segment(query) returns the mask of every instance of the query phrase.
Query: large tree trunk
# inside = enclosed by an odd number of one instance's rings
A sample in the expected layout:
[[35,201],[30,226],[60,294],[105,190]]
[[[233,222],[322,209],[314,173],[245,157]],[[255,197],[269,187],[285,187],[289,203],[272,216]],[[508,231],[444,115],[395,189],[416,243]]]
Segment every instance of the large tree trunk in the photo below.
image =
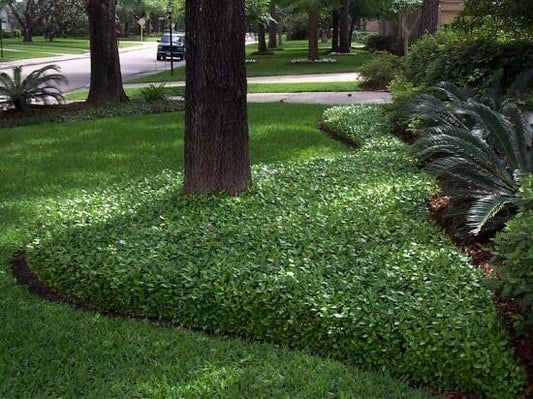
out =
[[258,33],[257,32],[258,42],[258,53],[263,54],[267,52],[266,35],[265,29],[265,25],[263,23],[259,23],[257,27]]
[[349,10],[350,4],[350,0],[342,0],[342,6],[340,16],[340,37],[339,52],[344,53],[349,53],[351,48],[350,26],[351,20]]
[[339,14],[338,10],[334,10],[331,15],[332,19],[332,44],[331,51],[334,52],[339,52]]
[[128,100],[123,88],[118,49],[116,22],[115,18],[116,0],[86,0],[89,23],[90,37],[91,69],[90,87],[89,94],[87,101],[92,104],[99,105],[107,103],[126,101]]
[[23,42],[31,43],[33,40],[32,30],[30,25],[25,25],[23,29]]
[[422,13],[421,34],[426,33],[434,34],[436,32],[438,23],[438,18],[439,0],[424,0],[423,2]]
[[269,31],[269,37],[268,48],[270,49],[277,48],[277,39],[278,25],[276,21],[276,6],[273,0],[270,4],[270,10],[269,10],[271,18],[268,29]]
[[315,8],[309,9],[309,30],[308,53],[308,60],[314,61],[319,59],[318,41],[319,29],[319,11]]
[[246,96],[247,92],[245,65],[245,9],[244,0],[197,0],[186,2],[186,41],[188,46],[186,56],[186,87],[185,170],[184,193],[188,195],[203,193],[216,193],[225,192],[235,195],[245,191],[251,182]]

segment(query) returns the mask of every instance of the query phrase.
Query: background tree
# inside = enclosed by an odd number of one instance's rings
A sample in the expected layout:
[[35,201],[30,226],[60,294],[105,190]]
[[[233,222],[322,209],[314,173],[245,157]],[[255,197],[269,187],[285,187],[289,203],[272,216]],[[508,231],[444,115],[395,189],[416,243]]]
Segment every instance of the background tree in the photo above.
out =
[[341,53],[349,53],[351,49],[351,40],[350,29],[351,21],[350,10],[351,0],[342,0],[341,5],[339,16],[339,46],[338,51]]
[[120,102],[128,100],[123,89],[122,79],[119,59],[117,30],[116,19],[116,0],[84,0],[89,22],[91,62],[91,73],[89,95],[87,101],[92,104],[97,105],[113,102]]
[[267,53],[266,30],[267,27],[271,18],[269,9],[270,5],[270,0],[246,0],[245,5],[245,10],[246,20],[248,24],[257,27],[258,53],[260,54]]
[[186,115],[184,173],[184,191],[186,195],[205,193],[216,193],[225,192],[235,195],[245,191],[251,182],[246,96],[247,92],[245,62],[245,40],[246,24],[244,0],[204,0],[186,2],[186,39],[187,43],[186,64],[186,92],[185,109]]
[[[391,9],[397,16],[402,35],[403,47],[403,55],[408,55],[409,40],[421,17],[421,12],[422,0],[392,0]],[[413,19],[411,14],[415,14]]]
[[420,27],[420,34],[428,33],[433,34],[437,31],[438,23],[439,0],[423,0],[422,11],[422,21]]
[[63,0],[54,2],[52,7],[46,14],[47,10],[41,10],[41,7],[46,7],[45,2],[39,2],[38,6],[39,12],[45,15],[42,21],[42,25],[35,30],[40,32],[51,41],[57,36],[80,35],[85,35],[88,30],[88,21],[84,6],[83,0]]
[[42,23],[43,19],[50,13],[54,6],[54,0],[28,0],[21,4],[14,0],[7,0],[5,3],[7,4],[10,10],[23,32],[23,42],[33,42],[33,30],[37,25]]
[[269,6],[269,13],[270,15],[268,28],[269,34],[268,48],[271,49],[277,48],[277,36],[279,27],[277,21],[278,19],[276,2],[272,0]]

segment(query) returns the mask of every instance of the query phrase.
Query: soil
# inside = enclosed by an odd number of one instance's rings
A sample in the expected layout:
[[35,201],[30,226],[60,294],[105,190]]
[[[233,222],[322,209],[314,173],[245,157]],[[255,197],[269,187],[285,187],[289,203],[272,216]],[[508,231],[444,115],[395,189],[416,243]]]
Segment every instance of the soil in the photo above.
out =
[[31,105],[31,112],[24,112],[19,110],[11,109],[5,110],[1,112],[0,120],[9,123],[21,119],[33,118],[40,119],[44,117],[54,116],[79,112],[91,107],[92,106],[85,102],[74,102],[70,103],[50,105]]

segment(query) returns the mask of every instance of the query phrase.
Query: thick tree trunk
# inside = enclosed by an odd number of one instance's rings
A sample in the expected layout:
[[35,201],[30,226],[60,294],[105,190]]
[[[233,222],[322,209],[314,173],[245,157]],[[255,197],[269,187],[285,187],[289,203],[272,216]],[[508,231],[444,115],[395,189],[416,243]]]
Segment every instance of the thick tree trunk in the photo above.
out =
[[261,53],[266,53],[267,51],[266,34],[265,30],[265,26],[263,23],[259,23],[257,27],[258,33],[257,32],[258,42],[258,51],[261,55]]
[[276,6],[274,2],[272,2],[271,1],[269,13],[270,12],[271,19],[269,22],[268,31],[269,29],[269,35],[268,48],[270,49],[277,48],[277,39],[278,25],[276,21]]
[[339,52],[344,53],[349,53],[351,48],[350,26],[351,20],[349,10],[350,4],[350,0],[342,0],[342,6],[340,16],[340,37]]
[[283,43],[282,34],[282,30],[280,29],[278,29],[278,44],[280,47]]
[[331,15],[332,19],[332,44],[331,51],[334,52],[339,52],[339,14],[338,10],[334,10]]
[[25,42],[29,43],[33,42],[33,38],[31,26],[27,25],[25,25],[23,31],[23,42]]
[[123,89],[122,79],[119,59],[116,22],[115,18],[116,0],[87,0],[87,7],[90,35],[91,72],[89,96],[87,101],[92,104],[99,105],[107,103],[127,101],[128,99]]
[[319,59],[318,41],[319,29],[319,13],[316,8],[312,8],[309,12],[309,30],[308,53],[308,60],[314,61]]
[[186,2],[186,41],[188,46],[186,56],[186,87],[185,170],[184,193],[188,195],[203,193],[216,193],[225,192],[235,195],[245,191],[251,182],[246,96],[247,92],[245,65],[245,9],[244,0],[198,0]]
[[424,0],[423,2],[422,13],[421,34],[426,33],[434,34],[436,32],[438,23],[438,18],[439,0]]

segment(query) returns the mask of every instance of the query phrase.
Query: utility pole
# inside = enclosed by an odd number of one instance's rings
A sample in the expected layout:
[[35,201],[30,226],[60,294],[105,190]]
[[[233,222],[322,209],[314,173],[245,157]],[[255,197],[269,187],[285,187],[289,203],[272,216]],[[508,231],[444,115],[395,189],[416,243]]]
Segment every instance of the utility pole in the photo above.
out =
[[167,9],[167,16],[169,23],[170,46],[170,54],[171,72],[172,77],[174,75],[174,71],[173,50],[173,33],[172,29],[173,21],[172,23],[173,4],[173,0],[169,0],[168,2]]

